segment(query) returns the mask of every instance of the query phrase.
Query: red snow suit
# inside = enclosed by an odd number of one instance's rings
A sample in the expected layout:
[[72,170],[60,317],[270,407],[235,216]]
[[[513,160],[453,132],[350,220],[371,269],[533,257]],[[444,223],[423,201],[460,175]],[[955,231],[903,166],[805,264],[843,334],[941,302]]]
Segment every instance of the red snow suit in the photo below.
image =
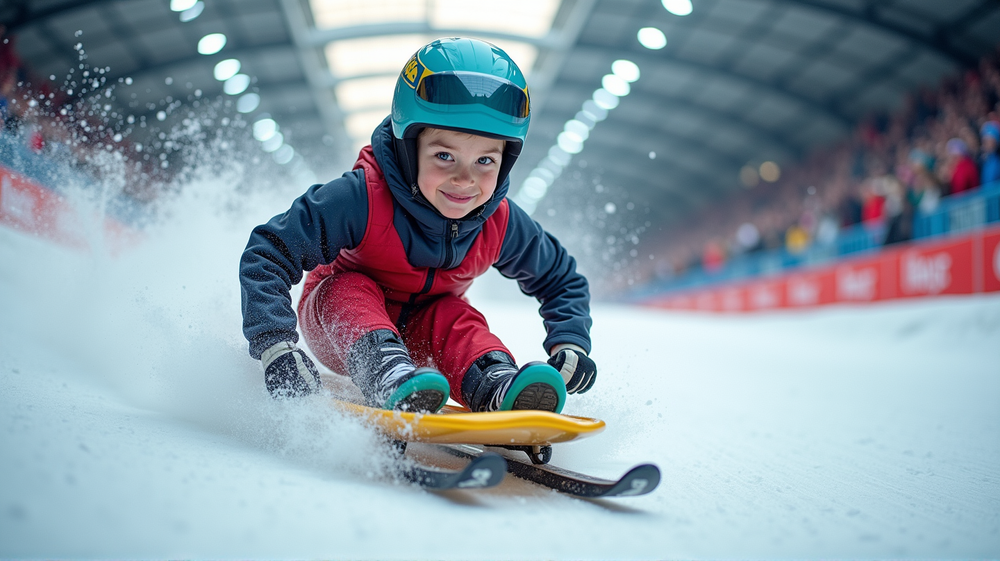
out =
[[347,374],[346,359],[350,346],[365,334],[377,329],[389,329],[398,334],[418,366],[434,366],[446,376],[452,388],[452,398],[462,404],[461,385],[463,376],[480,356],[495,349],[512,354],[489,329],[485,317],[462,297],[475,278],[483,274],[498,260],[507,228],[509,209],[506,199],[488,219],[462,262],[451,270],[417,267],[410,264],[393,221],[393,197],[370,148],[366,147],[354,168],[363,168],[368,198],[368,220],[364,236],[355,249],[343,249],[331,264],[317,267],[306,277],[298,311],[300,327],[308,346],[322,363],[336,372]]

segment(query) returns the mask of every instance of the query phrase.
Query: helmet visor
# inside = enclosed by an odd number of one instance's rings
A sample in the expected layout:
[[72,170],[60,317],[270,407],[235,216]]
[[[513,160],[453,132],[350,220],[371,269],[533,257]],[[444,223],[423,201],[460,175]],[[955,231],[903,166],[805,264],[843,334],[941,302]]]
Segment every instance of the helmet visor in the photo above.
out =
[[530,110],[527,92],[510,81],[492,75],[469,72],[439,72],[422,77],[416,89],[417,96],[430,103],[445,105],[467,105],[478,104],[488,107],[506,115],[521,119],[527,118]]

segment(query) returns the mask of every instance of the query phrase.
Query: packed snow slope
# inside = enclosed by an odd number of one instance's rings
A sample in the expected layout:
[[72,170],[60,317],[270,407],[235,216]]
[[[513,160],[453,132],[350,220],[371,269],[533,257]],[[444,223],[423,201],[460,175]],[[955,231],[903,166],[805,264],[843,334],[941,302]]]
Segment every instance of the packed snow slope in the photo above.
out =
[[[95,229],[79,232],[96,247],[88,252],[67,249],[0,227],[0,558],[237,558],[482,559],[999,557],[1000,542],[1000,298],[974,297],[736,317],[670,313],[608,305],[594,306],[593,355],[601,371],[593,391],[569,399],[566,412],[606,419],[609,428],[599,436],[556,447],[553,464],[610,477],[639,462],[654,461],[664,471],[661,487],[649,496],[599,501],[573,499],[509,477],[499,487],[484,491],[428,492],[393,478],[394,461],[368,428],[332,413],[322,398],[276,404],[265,395],[259,363],[249,358],[242,338],[237,263],[251,227],[285,208],[291,195],[239,196],[207,183],[168,202],[161,221],[124,249],[109,252]],[[471,295],[521,361],[541,358],[542,327],[533,304],[500,278],[489,278]]]

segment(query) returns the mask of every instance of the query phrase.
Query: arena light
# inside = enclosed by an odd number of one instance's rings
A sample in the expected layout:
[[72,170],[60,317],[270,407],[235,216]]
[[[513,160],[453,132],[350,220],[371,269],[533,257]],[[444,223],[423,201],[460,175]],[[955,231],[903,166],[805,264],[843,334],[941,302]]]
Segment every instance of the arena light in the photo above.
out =
[[242,93],[250,86],[251,78],[245,74],[236,74],[224,82],[223,90],[226,94],[233,95],[237,95]]
[[175,12],[182,12],[194,7],[198,0],[170,0],[170,9]]
[[692,2],[689,0],[661,0],[663,7],[669,12],[678,16],[685,16],[691,14],[693,10]]
[[220,52],[224,47],[227,40],[225,35],[221,33],[213,33],[204,36],[199,40],[197,48],[198,52],[203,55],[210,55]]
[[760,165],[759,170],[760,177],[765,181],[772,183],[776,182],[780,178],[781,172],[780,168],[774,161],[765,161]]
[[597,106],[605,110],[610,110],[616,108],[620,102],[619,98],[615,95],[603,88],[600,88],[594,92],[592,100],[597,104]]
[[205,5],[202,1],[198,1],[189,9],[185,10],[181,12],[179,17],[180,21],[184,23],[189,22],[197,18],[204,11]]
[[571,155],[565,151],[557,144],[551,147],[548,153],[548,159],[561,168],[563,168],[568,165],[571,160]]
[[564,131],[578,135],[582,141],[587,140],[589,136],[591,127],[588,124],[576,119],[568,120],[564,127]]
[[640,71],[638,66],[634,62],[623,59],[615,61],[612,65],[612,73],[627,82],[632,83],[638,80],[640,76]]
[[602,79],[602,87],[609,92],[618,97],[624,97],[630,93],[630,86],[628,82],[614,74],[607,74]]
[[580,140],[578,136],[568,133],[564,131],[557,136],[557,145],[565,152],[570,155],[580,153],[583,148],[583,141]]
[[657,50],[664,48],[667,44],[667,40],[663,32],[656,28],[652,27],[647,27],[639,30],[637,36],[638,39],[641,45],[648,49]]
[[283,136],[280,132],[276,132],[275,134],[264,141],[261,144],[262,149],[266,152],[274,152],[278,150],[282,146],[284,141]]
[[252,127],[254,138],[262,142],[267,140],[276,134],[278,129],[277,123],[272,118],[264,118],[255,122]]
[[591,118],[596,122],[602,121],[608,116],[608,111],[598,105],[592,100],[588,100],[583,103],[581,111]]
[[[638,80],[640,75],[638,66],[630,60],[618,59],[612,65],[612,73],[602,77],[602,87],[596,90],[591,99],[585,101],[573,119],[567,121],[562,132],[557,136],[555,144],[550,147],[548,155],[540,161],[521,185],[517,193],[511,198],[530,215],[536,210],[538,204],[546,194],[548,189],[570,163],[574,155],[581,152],[597,123],[605,119],[609,111],[619,105],[621,97],[628,95],[632,89],[630,84]],[[654,30],[661,37],[664,45],[665,39],[660,31]],[[606,212],[613,213],[614,207]],[[650,158],[656,157],[650,152]]]
[[544,181],[547,187],[552,184],[556,178],[556,173],[549,169],[542,167],[537,167],[530,173],[529,177],[536,177]]
[[532,201],[536,202],[542,199],[547,193],[548,186],[544,180],[538,177],[533,176],[527,178],[522,184],[521,192],[522,196]]
[[224,82],[239,73],[241,66],[240,60],[234,59],[226,59],[217,63],[214,68],[213,74],[216,80]]
[[261,99],[259,95],[251,92],[240,97],[237,102],[237,111],[244,114],[254,112],[260,104]]

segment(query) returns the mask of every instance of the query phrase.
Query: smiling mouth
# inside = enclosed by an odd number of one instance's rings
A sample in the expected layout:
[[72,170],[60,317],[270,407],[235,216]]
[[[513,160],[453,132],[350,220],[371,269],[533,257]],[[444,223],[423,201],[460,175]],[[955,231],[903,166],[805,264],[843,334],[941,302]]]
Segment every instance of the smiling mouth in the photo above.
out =
[[444,192],[442,193],[446,199],[452,202],[459,203],[466,203],[474,199],[474,196],[460,196]]

